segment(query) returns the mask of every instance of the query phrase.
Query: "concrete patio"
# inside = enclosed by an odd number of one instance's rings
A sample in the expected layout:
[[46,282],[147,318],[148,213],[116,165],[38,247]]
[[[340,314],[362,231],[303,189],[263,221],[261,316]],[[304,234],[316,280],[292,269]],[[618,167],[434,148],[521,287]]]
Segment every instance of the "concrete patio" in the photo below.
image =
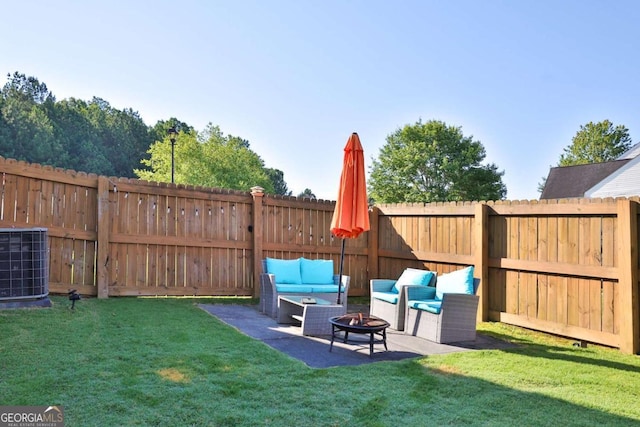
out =
[[[331,353],[329,349],[331,336],[303,336],[297,326],[278,324],[274,319],[259,312],[257,306],[235,305],[201,304],[200,307],[223,322],[229,324],[248,336],[260,340],[273,348],[314,368],[325,368],[337,366],[350,366],[383,361],[395,361],[404,359],[456,352],[489,349],[502,349],[513,348],[515,345],[478,333],[476,341],[451,344],[440,344],[389,329],[387,331],[387,352],[381,343],[374,345],[374,353],[370,357],[368,337],[351,334],[346,344],[339,340],[335,341]],[[368,306],[350,305],[348,311],[368,313]]]

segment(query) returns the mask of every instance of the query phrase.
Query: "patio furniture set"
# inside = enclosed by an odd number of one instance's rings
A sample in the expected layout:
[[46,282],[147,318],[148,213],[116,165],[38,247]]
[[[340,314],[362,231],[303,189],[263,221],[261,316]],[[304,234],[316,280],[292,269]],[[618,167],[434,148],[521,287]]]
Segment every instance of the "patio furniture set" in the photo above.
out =
[[[349,332],[370,335],[370,353],[373,352],[374,335],[379,335],[386,349],[386,327],[440,343],[475,340],[476,328],[476,315],[479,297],[475,294],[479,281],[473,278],[473,266],[438,276],[432,271],[407,268],[398,280],[374,279],[370,281],[370,315],[365,319],[356,319],[351,315],[347,315],[347,294],[350,280],[349,276],[334,275],[333,260],[312,260],[301,258],[290,260],[268,258],[263,261],[263,272],[260,276],[260,311],[284,324],[299,324],[303,335],[332,335],[332,345],[337,331],[343,332],[346,343]],[[345,296],[339,305],[338,290]]]

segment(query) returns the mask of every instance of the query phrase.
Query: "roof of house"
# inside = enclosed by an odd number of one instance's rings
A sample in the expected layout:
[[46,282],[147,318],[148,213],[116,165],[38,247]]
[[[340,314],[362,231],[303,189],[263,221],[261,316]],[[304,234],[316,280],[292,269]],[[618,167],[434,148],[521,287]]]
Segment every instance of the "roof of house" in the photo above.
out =
[[640,195],[640,156],[631,159],[622,167],[612,173],[601,181],[585,192],[584,197],[591,198],[616,197],[628,197]]
[[543,190],[539,199],[554,199],[578,197],[584,197],[585,192],[623,166],[631,160],[629,157],[624,159],[611,161],[607,162],[559,167],[555,167],[551,168]]
[[632,159],[640,155],[640,141],[628,149],[626,152],[621,155],[618,159]]

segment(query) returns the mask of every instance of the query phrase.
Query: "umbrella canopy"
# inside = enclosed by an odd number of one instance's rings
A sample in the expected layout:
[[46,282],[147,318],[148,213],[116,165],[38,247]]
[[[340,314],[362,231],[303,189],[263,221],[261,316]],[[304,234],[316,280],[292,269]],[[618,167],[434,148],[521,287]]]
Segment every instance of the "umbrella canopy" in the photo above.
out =
[[353,238],[370,229],[368,206],[364,168],[364,153],[358,134],[354,132],[349,138],[344,149],[344,158],[339,190],[336,204],[331,224],[331,231],[335,236],[343,238]]
[[331,232],[336,236],[342,238],[342,242],[339,271],[339,282],[337,303],[340,304],[341,289],[345,248],[345,238],[357,238],[361,233],[370,229],[369,217],[364,168],[364,155],[358,134],[354,132],[349,138],[344,149],[344,160],[337,200],[331,224]]

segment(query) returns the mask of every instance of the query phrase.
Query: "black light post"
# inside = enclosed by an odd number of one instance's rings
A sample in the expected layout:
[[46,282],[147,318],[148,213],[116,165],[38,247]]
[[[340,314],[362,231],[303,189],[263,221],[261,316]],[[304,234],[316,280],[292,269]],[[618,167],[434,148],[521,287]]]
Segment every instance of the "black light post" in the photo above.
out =
[[175,127],[171,126],[167,131],[171,144],[171,182],[173,185],[174,181],[175,161],[174,154],[176,138],[177,133]]

